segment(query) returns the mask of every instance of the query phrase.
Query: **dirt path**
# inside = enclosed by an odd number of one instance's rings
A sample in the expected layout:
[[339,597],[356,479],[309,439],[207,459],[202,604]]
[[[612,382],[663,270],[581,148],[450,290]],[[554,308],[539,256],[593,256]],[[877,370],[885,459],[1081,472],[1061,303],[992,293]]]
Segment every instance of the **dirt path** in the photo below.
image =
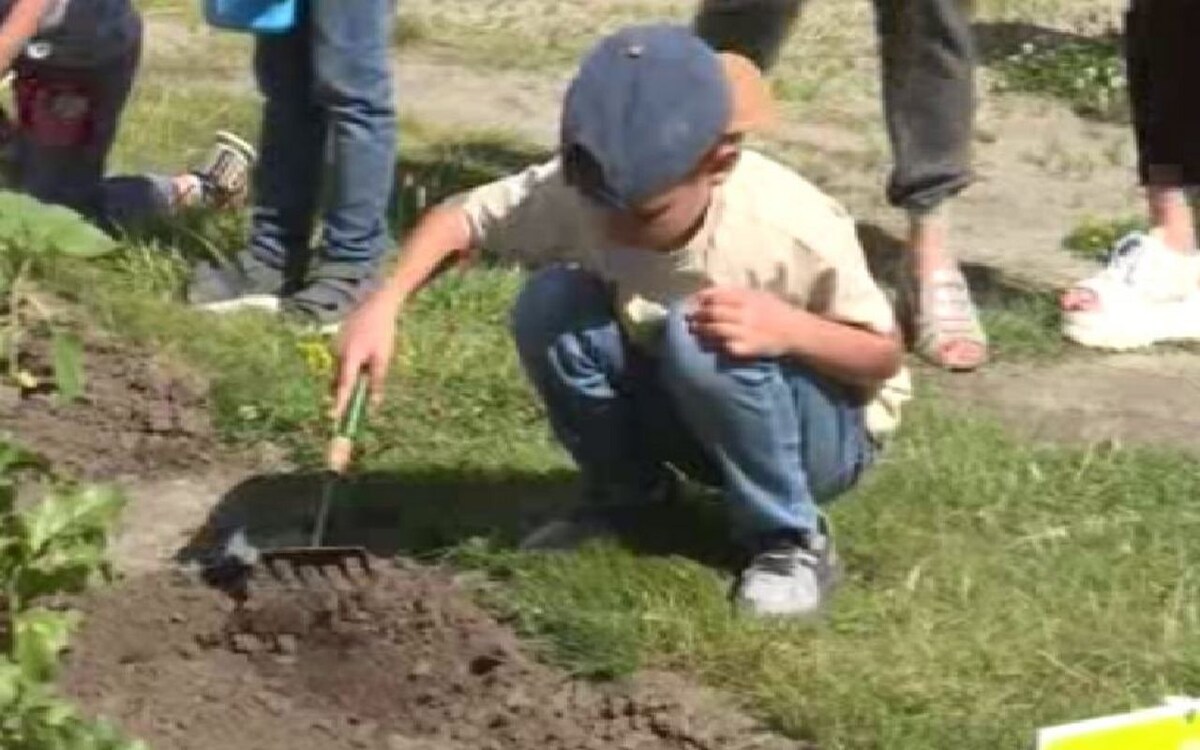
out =
[[1142,445],[1166,447],[1196,452],[1196,437],[1200,432],[1200,355],[1174,351],[1162,353],[1088,357],[1050,365],[1002,364],[968,376],[935,376],[926,384],[956,402],[984,410],[1031,439],[1073,443],[1106,442],[1127,447]]

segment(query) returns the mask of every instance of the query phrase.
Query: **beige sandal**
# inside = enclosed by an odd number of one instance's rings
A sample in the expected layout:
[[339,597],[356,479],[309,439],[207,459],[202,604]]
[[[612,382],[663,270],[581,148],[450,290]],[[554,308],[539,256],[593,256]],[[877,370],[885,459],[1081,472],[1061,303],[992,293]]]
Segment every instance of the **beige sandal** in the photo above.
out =
[[[906,296],[909,317],[915,333],[914,348],[917,354],[931,364],[950,371],[963,372],[975,370],[988,361],[988,340],[965,278],[959,269],[940,269],[922,282],[910,277]],[[963,344],[976,352],[973,356],[955,357],[951,350]]]

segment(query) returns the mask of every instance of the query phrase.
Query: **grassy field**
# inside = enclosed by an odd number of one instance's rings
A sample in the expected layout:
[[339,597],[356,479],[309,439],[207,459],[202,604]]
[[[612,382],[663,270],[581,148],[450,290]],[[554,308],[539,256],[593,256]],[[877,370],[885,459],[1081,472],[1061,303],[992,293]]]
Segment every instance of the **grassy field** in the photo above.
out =
[[[824,750],[1028,747],[1034,727],[1156,703],[1165,695],[1200,692],[1200,604],[1196,534],[1200,532],[1200,468],[1181,456],[1107,447],[1031,446],[924,390],[899,439],[866,484],[831,509],[851,575],[827,620],[814,625],[763,624],[732,616],[725,600],[729,576],[696,560],[721,547],[722,518],[712,503],[697,497],[686,515],[697,522],[673,552],[601,547],[558,559],[516,554],[495,540],[472,540],[445,551],[456,563],[491,571],[502,583],[495,601],[558,659],[583,673],[604,676],[648,666],[679,668],[725,688],[784,732],[815,741]],[[434,471],[476,477],[550,476],[569,467],[563,453],[552,444],[508,342],[503,320],[521,277],[509,269],[485,268],[444,279],[427,292],[401,324],[402,343],[386,406],[373,419],[365,467],[396,472]],[[327,370],[313,353],[321,343],[260,316],[215,321],[186,310],[177,301],[188,262],[237,249],[244,217],[200,217],[130,241],[121,256],[99,268],[70,269],[44,283],[93,290],[80,300],[106,327],[159,348],[212,378],[219,420],[230,440],[279,442],[305,463],[323,435]],[[583,2],[487,4],[473,0],[404,0],[403,44],[465,63],[565,66],[590,36],[578,23],[584,10],[602,6],[605,25],[662,12],[684,14],[689,3]],[[256,110],[252,93],[218,80],[231,61],[216,62],[188,86],[179,77],[200,59],[152,59],[124,130],[117,161],[125,167],[173,168],[195,158],[216,126],[254,133]],[[845,54],[846,45],[869,34],[869,5],[828,0],[811,4],[811,44],[792,45],[779,85],[825,109],[838,108],[838,86],[864,99],[871,97],[869,54]],[[405,170],[442,189],[483,179],[531,157],[533,150],[499,134],[446,132],[405,123]],[[1049,295],[1036,293],[994,305],[988,311],[1001,358],[1063,357]],[[984,19],[1099,32],[1118,6],[1091,0],[980,1]],[[149,12],[195,18],[178,3],[157,0]]]

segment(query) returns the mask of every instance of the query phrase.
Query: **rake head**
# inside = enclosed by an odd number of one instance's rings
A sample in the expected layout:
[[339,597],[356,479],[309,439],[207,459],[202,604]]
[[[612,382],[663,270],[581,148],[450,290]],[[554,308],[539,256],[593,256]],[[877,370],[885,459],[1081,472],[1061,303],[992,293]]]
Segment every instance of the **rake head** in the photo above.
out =
[[331,547],[304,547],[284,548],[263,552],[259,561],[258,569],[281,582],[305,584],[341,580],[356,585],[364,583],[374,575],[368,551],[361,547]]

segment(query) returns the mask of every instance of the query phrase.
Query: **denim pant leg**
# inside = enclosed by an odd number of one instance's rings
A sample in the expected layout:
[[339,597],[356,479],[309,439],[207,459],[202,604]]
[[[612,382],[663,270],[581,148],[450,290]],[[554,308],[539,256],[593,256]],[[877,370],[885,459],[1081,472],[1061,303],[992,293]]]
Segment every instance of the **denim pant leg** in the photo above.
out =
[[255,203],[252,209],[250,250],[258,260],[274,268],[301,267],[306,263],[319,199],[327,130],[326,116],[316,104],[313,94],[312,57],[313,32],[307,3],[301,3],[302,12],[295,29],[283,35],[260,35],[256,37],[254,55],[255,73],[259,89],[264,98],[259,149],[259,162],[255,177]]
[[847,390],[803,368],[775,360],[733,360],[704,348],[688,329],[683,309],[675,308],[669,318],[661,354],[661,380],[695,439],[706,447],[723,478],[725,492],[741,534],[748,540],[782,532],[812,533],[818,529],[818,502],[830,500],[853,485],[872,458],[873,448],[864,428],[862,408]]
[[[970,23],[969,0],[875,0],[881,49],[885,111],[895,164],[887,193],[892,204],[917,213],[929,212],[970,183],[970,146],[975,108],[974,89],[975,49]],[[740,52],[767,69],[773,66],[805,2],[801,0],[702,0],[694,26],[701,37],[718,49]]]
[[329,124],[331,170],[327,176],[323,245],[326,260],[337,262],[377,263],[390,245],[386,213],[395,173],[397,119],[393,95],[390,53],[396,0],[312,0],[314,95]]
[[977,56],[971,24],[970,0],[875,0],[882,60],[884,106],[895,165],[887,189],[890,203],[914,213],[930,212],[966,187],[972,179],[970,150],[976,104],[974,75]]
[[635,392],[635,366],[615,315],[608,289],[597,278],[576,269],[556,267],[537,272],[527,281],[513,308],[512,328],[522,366],[544,405],[555,436],[572,456],[580,470],[589,491],[616,488],[635,494],[654,486],[662,476],[662,464],[645,445]]

